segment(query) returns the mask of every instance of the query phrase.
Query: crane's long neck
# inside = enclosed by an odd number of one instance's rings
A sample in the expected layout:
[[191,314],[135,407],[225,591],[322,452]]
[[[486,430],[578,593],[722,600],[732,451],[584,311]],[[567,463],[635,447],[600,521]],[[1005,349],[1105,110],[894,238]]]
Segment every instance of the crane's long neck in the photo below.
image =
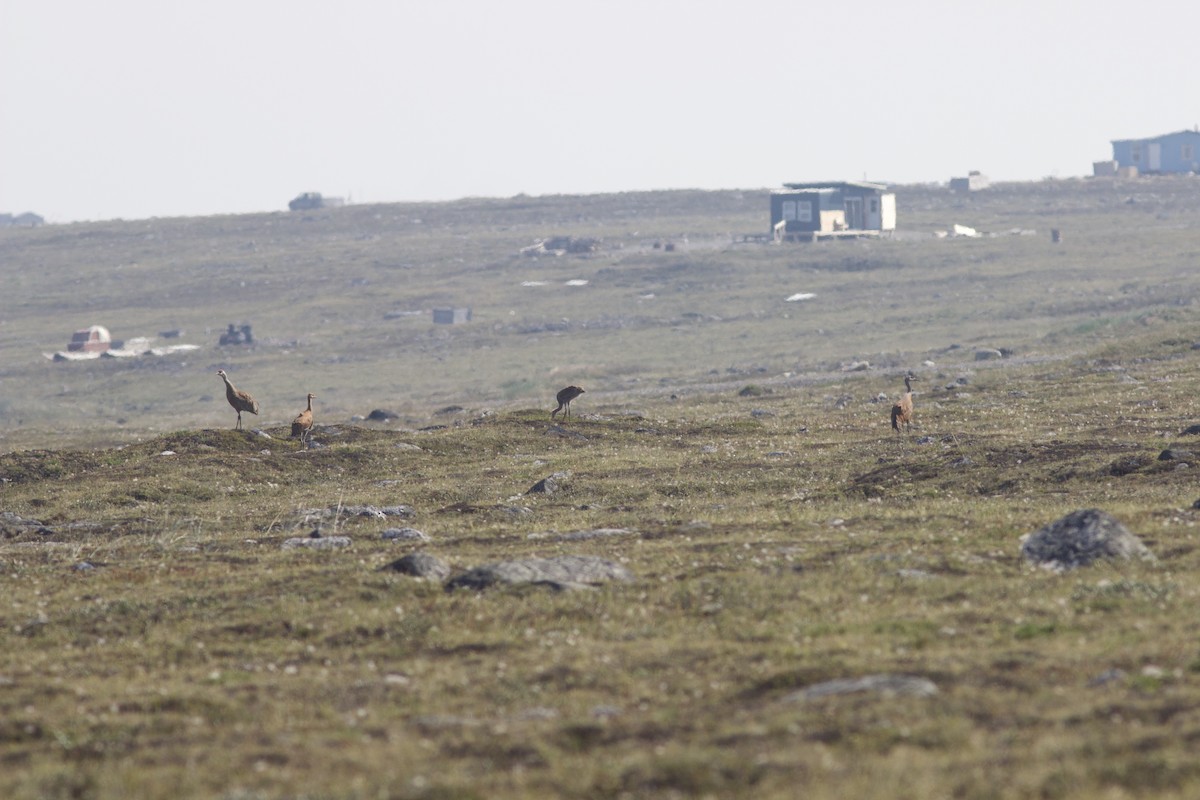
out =
[[904,381],[906,388],[906,393],[911,394],[912,390],[911,387],[910,378],[906,376]]
[[307,398],[307,411],[312,412],[312,401],[313,397],[310,393]]

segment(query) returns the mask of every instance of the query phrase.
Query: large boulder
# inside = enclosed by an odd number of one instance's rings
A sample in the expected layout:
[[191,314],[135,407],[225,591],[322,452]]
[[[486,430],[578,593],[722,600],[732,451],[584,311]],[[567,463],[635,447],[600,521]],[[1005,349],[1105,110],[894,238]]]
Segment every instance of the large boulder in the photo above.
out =
[[1098,559],[1133,558],[1153,560],[1154,556],[1139,539],[1108,513],[1097,509],[1084,509],[1073,512],[1027,536],[1022,543],[1021,553],[1030,562],[1053,569],[1065,570],[1089,565]]

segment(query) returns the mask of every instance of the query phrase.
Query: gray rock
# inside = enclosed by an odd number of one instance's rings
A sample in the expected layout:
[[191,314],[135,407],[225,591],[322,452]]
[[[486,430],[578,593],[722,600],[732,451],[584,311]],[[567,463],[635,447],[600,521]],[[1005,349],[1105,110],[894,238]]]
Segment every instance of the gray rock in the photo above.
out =
[[1194,457],[1192,452],[1186,450],[1175,448],[1169,448],[1162,451],[1158,456],[1158,460],[1163,461],[1167,461],[1171,460],[1178,461],[1185,461],[1190,460]]
[[410,527],[404,527],[400,528],[390,528],[383,531],[381,535],[384,540],[421,541],[429,541],[429,536],[417,529]]
[[1101,558],[1139,558],[1152,561],[1154,557],[1141,541],[1112,516],[1098,509],[1085,509],[1073,512],[1027,536],[1021,546],[1022,555],[1030,562],[1053,569],[1063,570],[1086,566]]
[[578,531],[562,535],[557,537],[557,541],[576,541],[589,540],[624,535],[628,535],[634,532],[624,528],[603,528],[584,531]]
[[378,509],[385,517],[395,517],[407,519],[411,518],[415,516],[415,511],[411,506],[405,505],[395,505],[382,507]]
[[976,361],[990,360],[1003,358],[1003,354],[1000,350],[992,348],[982,348],[975,351],[974,357]]
[[1180,435],[1200,435],[1200,424],[1192,425],[1182,431]]
[[570,476],[570,472],[556,472],[551,475],[539,481],[526,492],[526,494],[533,494],[537,493],[551,495],[561,490]]
[[293,537],[285,540],[282,544],[282,549],[291,549],[302,548],[318,550],[340,549],[351,546],[351,537],[338,535],[340,536],[315,536]]
[[445,580],[450,574],[450,566],[444,561],[436,556],[422,552],[409,554],[385,566],[381,570],[388,570],[419,578],[426,578],[439,581]]
[[614,562],[596,557],[584,556],[560,556],[549,558],[532,558],[494,563],[476,567],[448,582],[445,587],[449,590],[463,588],[482,589],[498,584],[513,584],[526,583],[546,585],[559,590],[566,590],[579,587],[573,585],[593,585],[613,581],[631,581],[634,577],[626,568]]
[[897,674],[877,674],[851,679],[839,679],[816,684],[785,696],[784,701],[803,701],[848,694],[875,693],[887,696],[931,697],[939,693],[937,686],[931,681],[923,677]]

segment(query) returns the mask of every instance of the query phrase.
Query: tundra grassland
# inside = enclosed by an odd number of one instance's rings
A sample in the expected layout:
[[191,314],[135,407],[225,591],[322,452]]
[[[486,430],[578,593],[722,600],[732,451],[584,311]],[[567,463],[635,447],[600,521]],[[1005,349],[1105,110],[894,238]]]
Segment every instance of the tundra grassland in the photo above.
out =
[[[356,207],[303,214],[101,223],[1,232],[0,407],[0,694],[0,797],[437,798],[441,797],[1186,798],[1200,794],[1200,642],[1196,462],[1197,334],[1200,185],[1166,179],[1131,182],[1044,181],[957,198],[936,187],[898,188],[902,234],[891,240],[783,246],[735,243],[733,234],[765,229],[766,192],[679,192]],[[636,579],[572,592],[534,586],[452,591],[384,568],[420,549],[460,569],[506,559],[579,553],[621,562]],[[1142,538],[1158,559],[1053,573],[1022,562],[1020,537],[1075,509],[1104,508]],[[118,338],[180,327],[202,350],[153,358],[51,364],[39,353],[62,348],[73,328],[106,323]],[[883,674],[923,677],[936,694],[804,694],[824,682]],[[589,254],[528,257],[519,248],[551,234],[600,239]],[[913,432],[893,433],[887,414],[908,369],[918,377]],[[237,433],[216,368],[265,404]],[[345,549],[283,548],[314,528],[312,509],[335,509],[321,533],[351,538]],[[315,392],[315,448],[287,438],[286,423]],[[553,391],[570,382],[586,387],[568,422],[550,423]],[[254,323],[256,347],[215,347],[226,321]],[[411,506],[404,522],[336,513],[339,508]],[[471,305],[471,324],[432,326],[429,310]],[[937,240],[931,233],[958,221],[998,236]],[[418,527],[429,542],[385,541],[384,528]],[[552,472],[568,475],[555,494],[526,493]],[[400,414],[387,424],[353,419],[377,406]],[[1001,348],[1006,357],[976,362],[979,348]]]

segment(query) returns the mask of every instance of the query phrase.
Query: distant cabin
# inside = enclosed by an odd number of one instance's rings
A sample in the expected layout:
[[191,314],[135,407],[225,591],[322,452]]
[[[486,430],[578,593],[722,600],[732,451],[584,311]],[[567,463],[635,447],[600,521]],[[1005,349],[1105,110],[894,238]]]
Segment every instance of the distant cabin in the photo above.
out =
[[967,176],[951,178],[949,182],[949,186],[950,190],[956,193],[968,193],[989,188],[990,184],[989,179],[978,171],[970,171]]
[[112,345],[111,335],[105,327],[98,325],[94,325],[84,329],[76,331],[68,344],[68,351],[75,352],[103,352],[109,350]]
[[1135,170],[1134,174],[1184,174],[1200,172],[1200,130],[1185,130],[1146,139],[1112,140],[1113,157],[1118,169]]
[[877,235],[893,231],[896,226],[896,211],[895,194],[886,191],[886,185],[866,182],[829,182],[825,183],[785,183],[785,189],[773,191],[770,196],[771,230],[776,240],[810,240],[848,236]]

